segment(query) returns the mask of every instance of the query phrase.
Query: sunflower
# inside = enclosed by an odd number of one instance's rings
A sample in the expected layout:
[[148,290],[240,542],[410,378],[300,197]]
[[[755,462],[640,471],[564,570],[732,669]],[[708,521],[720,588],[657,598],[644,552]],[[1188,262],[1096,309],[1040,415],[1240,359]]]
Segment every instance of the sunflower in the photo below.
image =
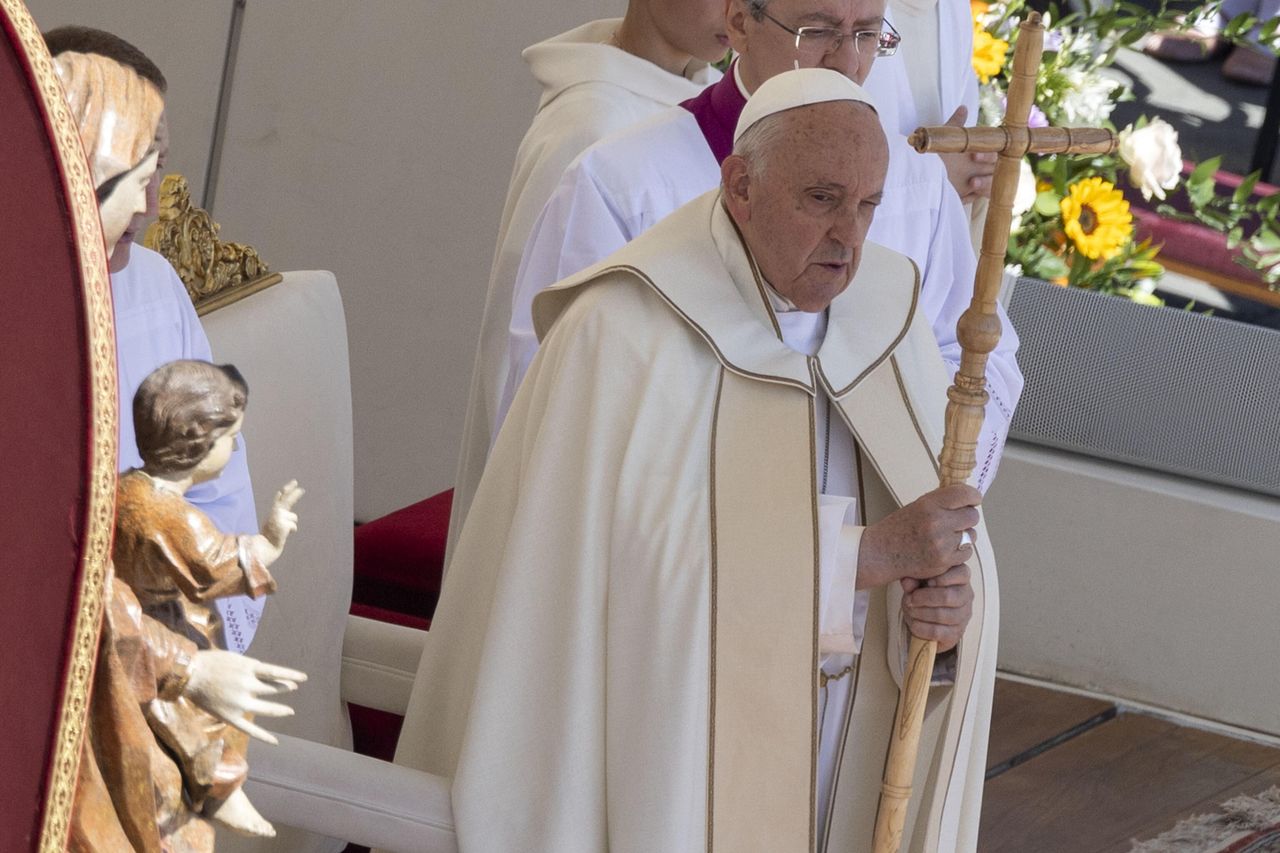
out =
[[1085,179],[1070,186],[1067,194],[1060,203],[1065,232],[1074,243],[1077,250],[1086,257],[1095,260],[1112,258],[1132,237],[1132,218],[1128,203],[1114,185],[1096,176]]
[[1008,42],[993,36],[984,29],[975,26],[972,65],[980,80],[984,84],[1003,70],[1009,46]]

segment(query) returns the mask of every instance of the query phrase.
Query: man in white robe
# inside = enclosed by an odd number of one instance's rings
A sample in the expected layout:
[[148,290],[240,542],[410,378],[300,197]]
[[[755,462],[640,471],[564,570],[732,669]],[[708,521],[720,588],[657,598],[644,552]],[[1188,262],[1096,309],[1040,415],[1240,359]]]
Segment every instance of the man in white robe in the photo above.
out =
[[[882,120],[896,111],[896,127],[903,136],[909,136],[917,127],[947,124],[962,126],[977,124],[979,106],[978,80],[972,64],[973,24],[969,0],[889,0],[886,20],[892,19],[903,40],[896,55],[879,62],[867,85],[882,109]],[[939,155],[968,215],[971,239],[976,252],[979,248],[997,157],[991,153]]]
[[[509,377],[500,419],[537,347],[531,319],[532,299],[541,289],[602,259],[691,199],[714,187],[733,127],[750,93],[767,79],[794,66],[821,66],[842,72],[858,82],[868,78],[876,52],[876,34],[883,24],[884,0],[729,0],[728,31],[739,58],[728,75],[692,101],[591,146],[568,168],[537,221],[525,250],[513,297],[509,347]],[[881,117],[891,146],[885,197],[870,238],[911,258],[920,268],[923,282],[922,307],[949,366],[958,367],[959,351],[954,325],[970,300],[975,264],[967,218],[939,157],[912,152],[899,133],[896,109]],[[979,443],[975,482],[984,490],[994,476],[1023,380],[1015,359],[1018,338],[1001,311],[1006,335],[988,361],[988,419]],[[799,42],[793,31],[802,26],[819,26],[845,34],[831,54]]]
[[[211,347],[184,286],[168,260],[134,242],[158,212],[158,190],[169,148],[167,118],[162,114],[156,133],[157,167],[147,190],[147,211],[134,217],[114,247],[109,260],[117,352],[119,407],[118,463],[120,471],[142,467],[131,416],[133,396],[144,379],[164,363],[184,359],[212,361]],[[185,497],[209,516],[223,533],[257,533],[258,523],[243,438],[239,438],[226,468],[216,479],[194,486]],[[159,68],[135,46],[112,33],[88,27],[66,25],[43,34],[52,56],[70,52],[103,55],[131,68],[165,95],[168,83]],[[251,644],[263,611],[264,599],[237,595],[214,602],[223,620],[225,647],[242,654]]]
[[424,650],[396,761],[453,778],[452,803],[462,852],[800,851],[868,849],[909,629],[954,649],[954,684],[931,689],[905,850],[975,850],[994,666],[997,607],[994,565],[972,487],[935,488],[947,377],[937,346],[918,309],[919,279],[909,259],[864,241],[881,196],[887,146],[858,86],[835,72],[812,69],[787,73],[765,85],[757,112],[744,113],[719,191],[703,195],[601,264],[541,294],[534,310],[543,345],[503,427],[461,537]]
[[[514,283],[523,248],[536,218],[568,164],[591,144],[691,97],[721,76],[708,62],[720,59],[729,49],[721,0],[630,0],[625,18],[594,21],[529,47],[521,54],[543,90],[535,117],[518,150],[500,225],[486,298],[467,409],[457,482],[469,485],[455,489],[454,507],[468,505],[490,448],[499,399],[506,384],[508,364],[506,342]],[[448,543],[455,542],[463,513],[453,512]]]
[[[897,54],[878,61],[865,86],[878,103],[886,129],[893,125],[902,136],[909,136],[917,127],[953,124],[958,126],[975,125],[978,117],[978,80],[972,64],[973,24],[969,0],[888,0],[886,15],[903,39]],[[988,153],[941,155],[950,181],[967,208],[976,200],[989,198],[996,155]]]

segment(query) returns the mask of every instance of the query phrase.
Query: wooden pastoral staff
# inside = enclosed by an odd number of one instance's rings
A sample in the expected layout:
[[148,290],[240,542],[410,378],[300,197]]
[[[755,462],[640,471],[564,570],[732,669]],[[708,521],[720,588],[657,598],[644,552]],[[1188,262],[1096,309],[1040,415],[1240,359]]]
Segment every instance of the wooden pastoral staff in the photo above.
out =
[[[1091,128],[1028,128],[1027,119],[1036,94],[1036,80],[1042,52],[1044,30],[1039,13],[1032,13],[1020,24],[1005,118],[1002,126],[983,128],[934,127],[917,129],[909,141],[920,153],[994,152],[999,154],[970,308],[960,318],[957,335],[962,347],[962,360],[953,385],[948,392],[944,443],[940,456],[940,486],[966,483],[976,463],[976,446],[986,404],[985,371],[988,354],[996,347],[1002,330],[995,308],[1010,232],[1012,203],[1018,186],[1021,159],[1028,153],[1099,154],[1114,152],[1117,143],[1111,130]],[[900,849],[909,804],[926,700],[935,660],[936,642],[912,638],[908,654],[909,665],[897,706],[878,809],[873,846],[875,853],[894,853]]]

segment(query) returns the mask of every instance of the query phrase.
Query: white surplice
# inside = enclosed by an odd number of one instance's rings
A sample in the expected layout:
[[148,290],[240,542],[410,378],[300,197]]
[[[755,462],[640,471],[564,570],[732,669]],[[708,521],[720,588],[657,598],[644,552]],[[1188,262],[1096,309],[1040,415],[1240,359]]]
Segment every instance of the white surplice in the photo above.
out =
[[960,105],[968,109],[967,125],[975,125],[978,117],[978,83],[972,64],[972,19],[968,0],[890,0],[886,15],[904,38],[895,56],[877,58],[864,87],[872,94],[881,112],[893,118],[883,122],[886,127],[896,127],[899,135],[908,136],[919,126],[943,124]]
[[[167,362],[180,359],[213,360],[209,343],[185,288],[168,260],[138,244],[131,246],[129,261],[121,271],[111,274],[117,353],[119,416],[118,470],[122,471],[143,466],[136,443],[132,412],[133,397],[143,380],[153,371]],[[194,486],[184,497],[206,514],[223,533],[257,533],[258,523],[242,433],[225,468],[217,478]],[[246,652],[255,634],[265,605],[265,597],[235,596],[214,601],[223,621],[226,646],[233,651]]]
[[[870,591],[865,630],[837,727],[828,726],[817,674],[839,646],[853,650],[852,595],[841,549],[855,557],[859,528],[820,496],[822,468],[841,469],[827,491],[855,491],[867,519],[874,520],[935,486],[947,375],[932,334],[918,312],[919,280],[908,260],[869,243],[854,281],[832,304],[825,326],[774,312],[716,193],[709,192],[597,267],[542,294],[535,309],[544,343],[500,433],[460,538],[424,650],[397,751],[397,762],[454,778],[452,800],[461,852],[582,853],[767,849],[784,853],[867,849],[907,641],[897,584]],[[973,565],[974,616],[958,648],[955,683],[931,688],[905,850],[974,851],[993,684],[998,610],[994,560],[981,527]],[[864,458],[860,478],[848,455],[825,451],[825,410]]]
[[[947,121],[960,105],[967,108],[966,126],[975,126],[978,121],[978,79],[972,65],[973,26],[969,0],[890,0],[886,14],[904,37],[896,56],[878,59],[866,87],[876,98],[878,104],[891,104],[900,134],[908,137],[917,127],[941,125]],[[964,206],[969,219],[970,238],[975,250],[981,245],[981,236],[988,207],[986,198]]]
[[705,64],[692,65],[685,76],[679,76],[609,44],[622,19],[607,19],[589,23],[527,48],[522,55],[542,90],[537,112],[519,147],[502,216],[487,292],[469,398],[454,496],[449,541],[451,547],[471,499],[492,442],[491,432],[507,373],[506,337],[510,318],[511,294],[523,248],[536,218],[568,164],[590,144],[696,95],[721,75]]
[[[514,291],[508,345],[510,368],[498,418],[502,418],[538,346],[531,320],[532,298],[544,288],[605,258],[687,202],[719,185],[720,169],[693,114],[677,107],[591,146],[568,167],[535,224],[523,256]],[[960,352],[955,325],[971,299],[976,262],[971,244],[968,218],[937,156],[916,154],[896,130],[897,113],[883,114],[890,153],[882,201],[867,237],[914,260],[922,273],[921,308],[953,373],[959,364]],[[1018,338],[1002,309],[998,309],[1004,332],[987,365],[989,402],[979,444],[974,483],[984,490],[994,477],[1023,380],[1015,359]]]

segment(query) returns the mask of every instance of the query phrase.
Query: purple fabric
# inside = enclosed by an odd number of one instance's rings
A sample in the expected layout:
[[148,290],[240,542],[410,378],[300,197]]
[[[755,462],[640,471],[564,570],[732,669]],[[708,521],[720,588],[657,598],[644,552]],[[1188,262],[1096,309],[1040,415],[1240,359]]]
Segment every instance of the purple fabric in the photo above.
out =
[[735,67],[726,70],[721,80],[704,90],[698,95],[679,105],[693,114],[717,162],[722,164],[732,151],[735,131],[738,120],[747,102],[736,82]]

